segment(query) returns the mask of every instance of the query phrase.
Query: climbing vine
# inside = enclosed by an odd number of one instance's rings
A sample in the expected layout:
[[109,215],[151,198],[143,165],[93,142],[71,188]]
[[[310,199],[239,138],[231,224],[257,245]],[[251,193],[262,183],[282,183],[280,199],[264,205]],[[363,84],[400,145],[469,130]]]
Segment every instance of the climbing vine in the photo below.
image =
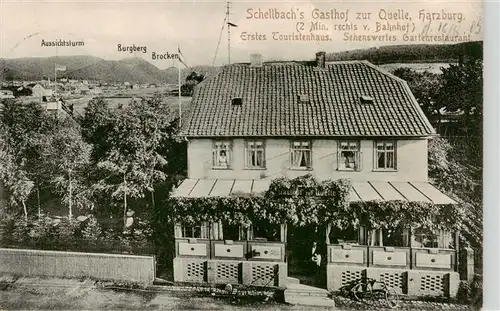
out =
[[179,222],[187,224],[195,224],[204,221],[216,222],[220,220],[236,225],[248,226],[255,222],[264,221],[274,224],[286,223],[301,226],[311,224],[320,225],[330,223],[337,228],[341,229],[363,225],[370,229],[396,227],[400,225],[434,229],[439,228],[454,230],[459,229],[464,215],[457,205],[435,205],[423,202],[391,201],[377,201],[349,202],[349,194],[351,190],[351,182],[346,179],[319,181],[310,174],[292,179],[281,177],[272,181],[269,188],[263,196],[213,197],[189,198],[169,198],[165,205],[165,220],[170,223]]

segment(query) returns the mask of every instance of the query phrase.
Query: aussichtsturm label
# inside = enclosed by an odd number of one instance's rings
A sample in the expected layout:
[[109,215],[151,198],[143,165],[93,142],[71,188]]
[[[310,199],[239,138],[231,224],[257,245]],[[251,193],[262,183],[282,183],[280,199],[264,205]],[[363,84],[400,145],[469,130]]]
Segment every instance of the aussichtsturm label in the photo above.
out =
[[85,45],[84,41],[80,40],[66,40],[62,39],[50,40],[41,39],[40,47],[81,47],[85,46]]

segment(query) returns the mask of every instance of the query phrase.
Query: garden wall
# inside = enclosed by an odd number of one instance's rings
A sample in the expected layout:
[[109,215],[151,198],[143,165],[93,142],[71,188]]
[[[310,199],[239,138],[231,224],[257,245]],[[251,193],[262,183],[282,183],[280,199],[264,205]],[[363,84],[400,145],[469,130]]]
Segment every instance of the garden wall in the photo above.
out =
[[75,278],[84,277],[88,277],[103,280],[123,281],[145,283],[153,283],[155,275],[155,260],[153,256],[142,256],[88,253],[13,249],[0,248],[0,273],[5,273],[28,276],[42,276]]

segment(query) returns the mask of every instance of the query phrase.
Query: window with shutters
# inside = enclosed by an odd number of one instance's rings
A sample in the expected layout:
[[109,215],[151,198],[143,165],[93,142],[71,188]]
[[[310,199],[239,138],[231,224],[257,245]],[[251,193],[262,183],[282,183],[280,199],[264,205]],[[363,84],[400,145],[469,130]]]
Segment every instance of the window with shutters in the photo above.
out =
[[338,170],[345,171],[361,171],[361,156],[360,145],[359,141],[339,141],[338,152]]

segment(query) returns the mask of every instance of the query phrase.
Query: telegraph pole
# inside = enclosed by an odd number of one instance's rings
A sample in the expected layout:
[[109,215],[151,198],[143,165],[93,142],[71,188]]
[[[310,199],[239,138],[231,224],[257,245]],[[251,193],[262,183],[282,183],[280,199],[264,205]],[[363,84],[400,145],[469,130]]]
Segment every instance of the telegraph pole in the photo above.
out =
[[228,31],[228,64],[231,64],[231,56],[230,39],[230,31],[231,27],[230,18],[230,0],[228,0],[227,3],[226,17],[228,25],[227,29]]

